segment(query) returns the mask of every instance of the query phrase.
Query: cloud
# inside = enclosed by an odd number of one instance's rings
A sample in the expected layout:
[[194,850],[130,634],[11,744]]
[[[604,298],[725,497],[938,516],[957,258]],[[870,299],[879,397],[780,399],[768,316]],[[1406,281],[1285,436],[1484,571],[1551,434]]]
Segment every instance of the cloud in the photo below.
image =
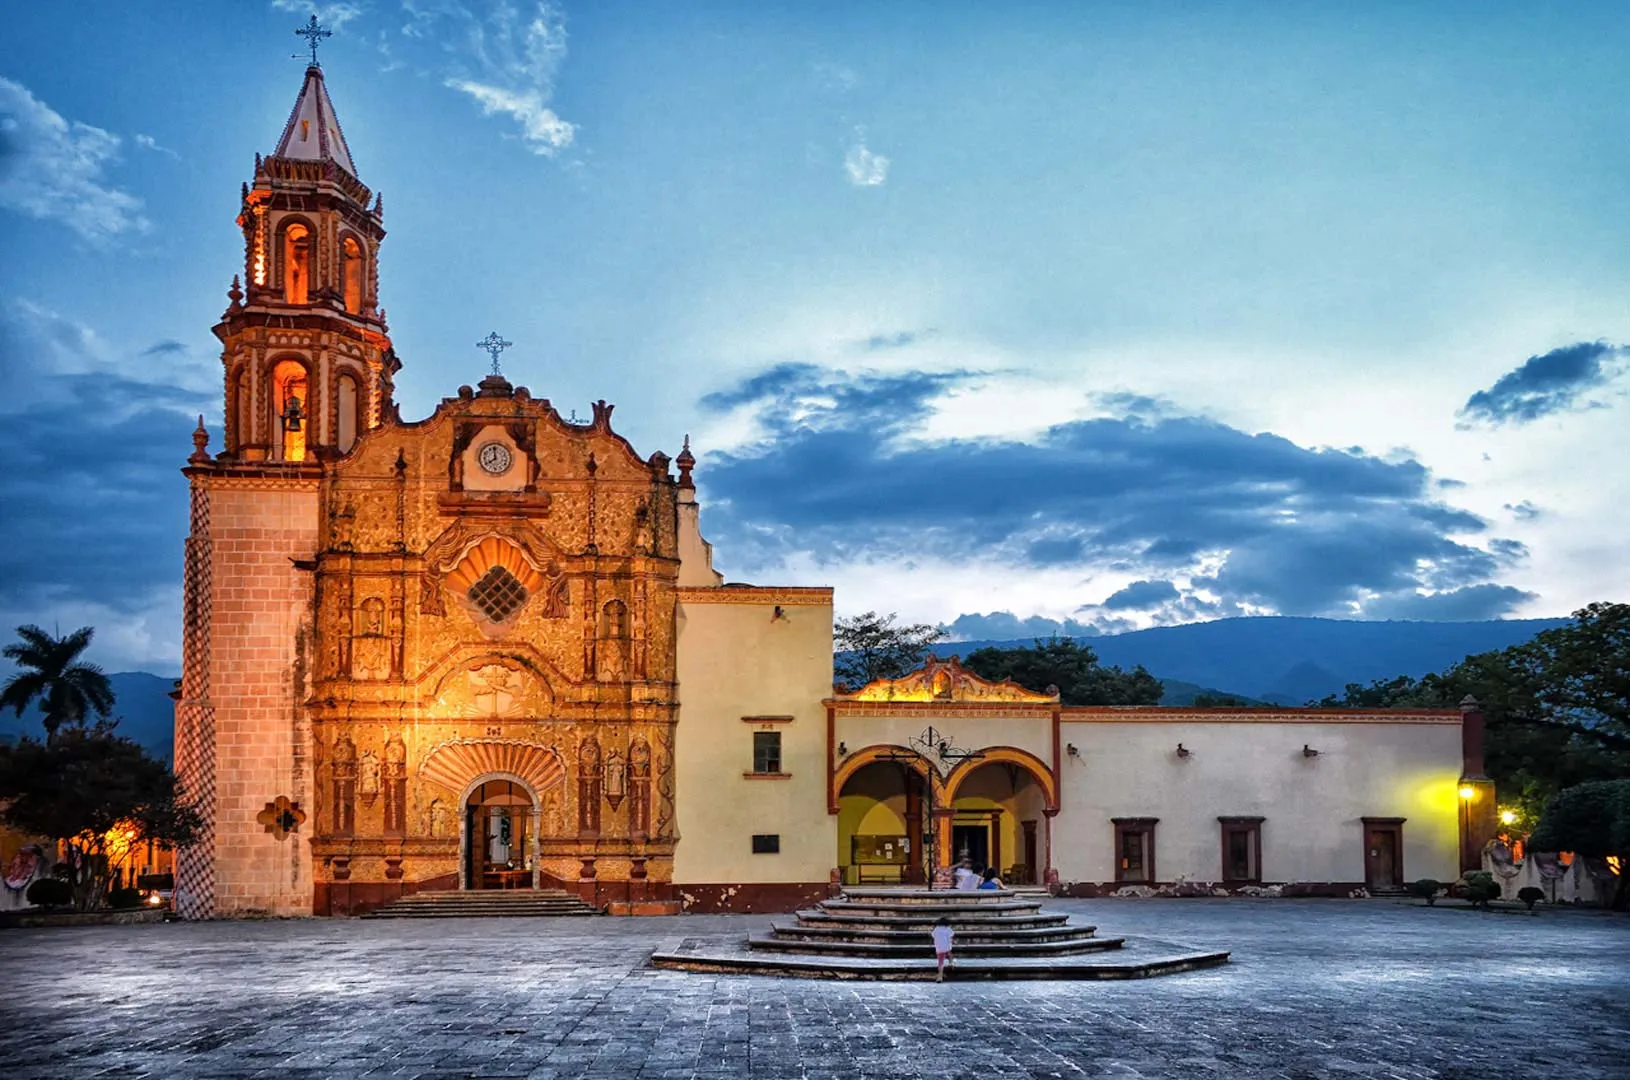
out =
[[1022,619],[1007,611],[984,614],[961,614],[952,622],[941,628],[948,632],[950,641],[1002,640],[1017,640],[1029,638],[1047,638],[1055,636],[1080,637],[1097,636],[1100,632],[1095,626],[1069,619],[1061,620],[1032,616]]
[[1132,583],[1108,597],[1100,606],[1113,610],[1136,610],[1154,607],[1179,599],[1179,589],[1170,581],[1141,580]]
[[529,144],[529,148],[535,155],[552,156],[572,142],[575,132],[575,126],[560,119],[556,113],[545,105],[543,96],[537,90],[519,93],[467,80],[449,79],[444,85],[468,93],[480,104],[484,115],[505,114],[516,120],[521,129],[520,137]]
[[845,169],[849,182],[855,186],[864,187],[882,186],[886,181],[890,164],[890,159],[869,149],[861,140],[849,148],[844,160]]
[[864,351],[871,352],[883,351],[908,347],[933,336],[935,331],[931,329],[920,332],[912,331],[901,331],[890,334],[886,333],[874,334],[862,340],[859,347]]
[[1523,424],[1560,412],[1599,406],[1595,403],[1580,403],[1580,396],[1586,391],[1603,385],[1622,373],[1623,367],[1612,362],[1624,356],[1623,348],[1598,341],[1577,343],[1531,357],[1516,369],[1500,377],[1491,388],[1473,393],[1458,414],[1465,421],[1498,425],[1508,423]]
[[1522,604],[1537,598],[1536,594],[1510,586],[1485,583],[1431,594],[1405,592],[1374,601],[1366,609],[1366,615],[1371,618],[1428,621],[1473,621],[1495,619],[1507,615]]
[[705,397],[707,409],[750,415],[759,435],[729,452],[711,455],[697,475],[708,495],[710,528],[747,564],[768,568],[805,553],[817,563],[923,559],[1010,564],[1015,572],[1076,564],[1087,581],[1100,572],[1143,582],[1089,612],[1095,625],[1135,610],[1161,620],[1248,612],[1351,616],[1367,614],[1378,598],[1450,591],[1488,583],[1516,553],[1477,545],[1488,525],[1475,514],[1441,503],[1431,472],[1410,457],[1380,458],[1357,451],[1304,447],[1271,433],[1248,433],[1202,417],[1131,412],[1057,424],[1024,441],[1008,438],[928,440],[923,433],[941,398],[977,394],[970,372],[844,372],[784,363]]
[[[0,395],[5,398],[0,424],[0,527],[0,613],[8,619],[69,626],[95,620],[103,657],[120,667],[163,661],[178,635],[179,609],[175,603],[182,545],[187,526],[186,483],[181,473],[198,413],[215,414],[220,408],[219,389],[144,381],[122,372],[145,370],[87,328],[32,304],[16,301],[0,306]],[[165,365],[166,374],[196,384],[200,371],[188,365]]]
[[361,4],[345,2],[314,2],[310,0],[271,0],[271,5],[274,10],[300,16],[302,21],[315,14],[320,24],[331,31],[338,31],[348,23],[362,16],[364,8]]
[[562,15],[545,2],[530,5],[530,15],[511,3],[500,3],[479,13],[456,3],[421,8],[405,4],[411,20],[403,29],[404,36],[429,37],[433,32],[447,35],[456,68],[444,78],[444,85],[472,97],[486,116],[503,115],[517,123],[520,137],[534,154],[553,157],[573,142],[577,128],[550,108],[557,74],[567,54],[566,31]]
[[187,351],[187,346],[179,341],[171,339],[158,342],[142,351],[140,355],[146,357],[182,354]]
[[154,137],[146,134],[138,133],[133,136],[133,142],[140,147],[155,152],[167,155],[179,161],[181,156],[174,151],[159,144]]
[[138,198],[106,182],[104,168],[118,160],[121,139],[103,129],[62,117],[20,84],[0,76],[0,207],[41,220],[63,223],[88,241],[103,242],[126,233],[143,233],[150,228]]
[[1545,511],[1528,500],[1523,500],[1515,504],[1507,503],[1502,508],[1511,513],[1517,519],[1527,521],[1536,519],[1542,516]]

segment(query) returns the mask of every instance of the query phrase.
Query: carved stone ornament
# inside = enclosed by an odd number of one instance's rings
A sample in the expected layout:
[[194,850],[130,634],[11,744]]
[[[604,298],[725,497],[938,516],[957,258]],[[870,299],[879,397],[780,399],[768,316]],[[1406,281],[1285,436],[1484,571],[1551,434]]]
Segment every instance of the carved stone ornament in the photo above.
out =
[[271,833],[279,842],[285,839],[291,834],[297,832],[300,825],[306,820],[306,816],[297,803],[282,795],[267,803],[263,809],[256,817],[256,821],[264,826],[266,832]]

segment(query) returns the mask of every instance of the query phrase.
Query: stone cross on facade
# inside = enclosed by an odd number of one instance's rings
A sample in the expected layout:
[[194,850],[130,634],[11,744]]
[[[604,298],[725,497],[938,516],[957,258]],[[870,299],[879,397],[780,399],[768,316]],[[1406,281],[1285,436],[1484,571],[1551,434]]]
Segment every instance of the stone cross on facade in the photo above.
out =
[[332,36],[332,31],[321,26],[316,15],[312,14],[306,26],[294,30],[295,35],[305,37],[310,51],[310,65],[315,66],[320,66],[317,57],[317,51],[320,40]]
[[476,343],[476,347],[486,350],[490,354],[492,363],[492,375],[501,377],[500,354],[504,349],[511,347],[513,343],[503,339],[493,330],[487,337]]

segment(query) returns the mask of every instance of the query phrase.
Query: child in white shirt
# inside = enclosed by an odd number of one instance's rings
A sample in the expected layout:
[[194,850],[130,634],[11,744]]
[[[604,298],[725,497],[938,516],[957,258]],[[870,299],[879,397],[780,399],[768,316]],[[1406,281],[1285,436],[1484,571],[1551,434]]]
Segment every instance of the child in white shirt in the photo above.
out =
[[944,981],[945,968],[950,959],[954,934],[948,918],[942,917],[937,922],[930,933],[935,947],[937,964],[937,981]]

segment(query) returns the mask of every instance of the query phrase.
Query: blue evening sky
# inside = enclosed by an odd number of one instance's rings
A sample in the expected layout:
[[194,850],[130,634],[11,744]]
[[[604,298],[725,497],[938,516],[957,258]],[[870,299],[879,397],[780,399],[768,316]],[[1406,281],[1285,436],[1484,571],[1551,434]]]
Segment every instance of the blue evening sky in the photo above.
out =
[[1614,3],[537,4],[407,0],[208,2],[38,4],[8,12],[0,106],[0,626],[95,624],[107,666],[176,670],[188,431],[201,410],[219,442],[220,356],[211,331],[243,252],[233,219],[256,152],[270,153],[303,78],[294,31],[314,10],[336,31],[320,56],[361,179],[385,196],[381,296],[404,367],[397,386],[405,417],[418,418],[485,366],[473,343],[493,328],[514,342],[505,371],[567,412],[604,396],[638,450],[674,452],[692,434],[707,530],[729,579],[837,586],[840,614],[875,608],[981,635],[1033,616],[1089,633],[1253,612],[1428,619],[1547,615],[1630,594],[1627,363],[1630,328],[1630,7]]

